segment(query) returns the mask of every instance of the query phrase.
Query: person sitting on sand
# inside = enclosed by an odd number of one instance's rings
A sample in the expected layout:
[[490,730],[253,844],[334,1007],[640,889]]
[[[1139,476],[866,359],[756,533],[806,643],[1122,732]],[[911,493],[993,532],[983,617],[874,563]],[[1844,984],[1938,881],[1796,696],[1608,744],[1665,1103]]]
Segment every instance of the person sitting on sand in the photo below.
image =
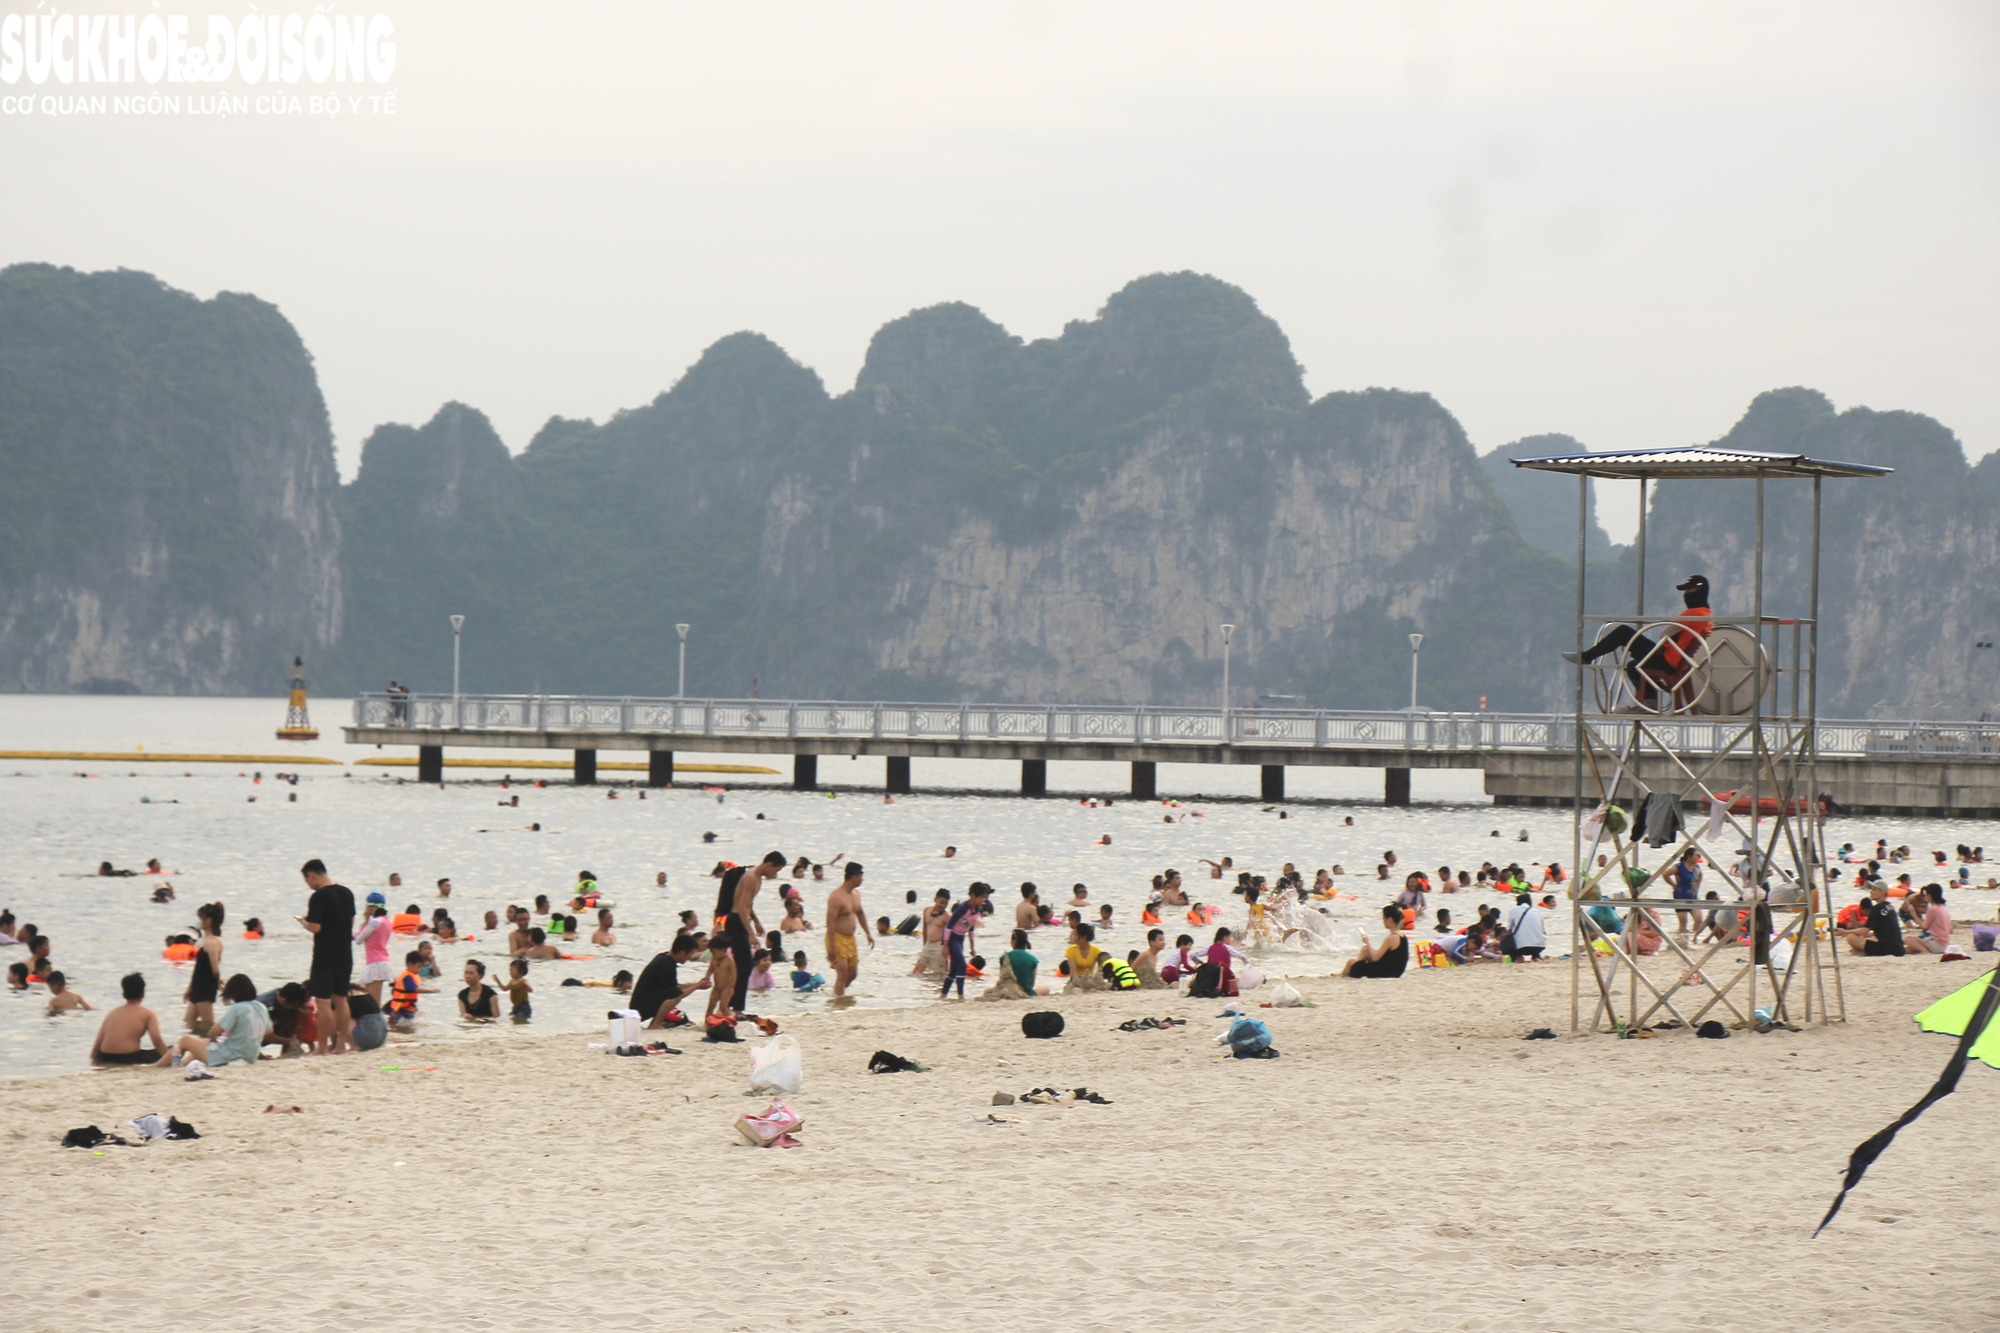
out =
[[601,946],[609,946],[616,944],[616,937],[613,929],[614,919],[610,908],[599,908],[597,915],[597,926],[591,936],[591,944]]
[[206,1039],[191,1034],[180,1037],[173,1049],[165,1053],[157,1063],[164,1068],[183,1057],[191,1067],[197,1061],[209,1070],[233,1062],[256,1062],[263,1039],[271,1026],[268,1012],[258,1000],[255,985],[247,975],[237,972],[224,985],[222,997],[229,1005],[212,1027]]
[[1010,949],[1001,955],[996,972],[996,984],[983,993],[981,999],[1025,999],[1038,994],[1048,994],[1047,987],[1036,988],[1036,976],[1039,960],[1029,949],[1029,936],[1025,929],[1017,929],[1012,932]]
[[67,988],[65,975],[60,971],[52,971],[48,976],[46,985],[49,992],[48,1013],[57,1014],[80,1009],[88,1011],[93,1008],[80,993]]
[[1838,932],[1847,942],[1852,952],[1872,956],[1904,956],[1907,951],[1896,909],[1888,902],[1887,887],[1879,880],[1870,884],[1863,925]]
[[1162,929],[1153,929],[1147,932],[1145,949],[1137,953],[1129,962],[1139,981],[1142,989],[1160,989],[1166,987],[1159,970],[1159,962],[1165,950],[1165,935]]
[[263,1044],[281,1046],[285,1056],[301,1055],[318,1041],[316,1014],[312,999],[302,983],[290,982],[257,996],[260,1003],[265,1005],[271,1025],[263,1040]]
[[1410,948],[1402,928],[1403,910],[1393,902],[1384,906],[1380,914],[1386,931],[1379,944],[1370,944],[1365,931],[1361,932],[1361,947],[1357,956],[1345,965],[1340,975],[1354,978],[1377,977],[1401,977],[1408,966]]
[[1216,930],[1213,942],[1203,950],[1200,956],[1202,961],[1195,967],[1188,994],[1195,998],[1222,998],[1238,995],[1239,984],[1234,971],[1234,952],[1229,948],[1230,930],[1223,926]]
[[134,972],[120,979],[124,1003],[106,1013],[94,1040],[89,1059],[93,1065],[151,1066],[159,1064],[170,1050],[162,1035],[157,1014],[144,1004],[145,982],[142,974]]
[[[1906,940],[1906,951],[1912,953],[1943,954],[1952,948],[1951,940],[1953,929],[1951,917],[1945,905],[1944,891],[1940,885],[1933,883],[1925,886],[1911,900],[1921,912],[1919,931],[1914,937]],[[52,974],[50,983],[53,990],[55,980]]]
[[1161,981],[1169,987],[1175,986],[1182,977],[1191,975],[1197,966],[1192,955],[1193,938],[1185,933],[1176,937],[1174,948],[1163,954],[1160,972]]
[[1638,955],[1649,956],[1657,954],[1664,945],[1664,940],[1657,917],[1650,908],[1640,908],[1632,940],[1633,948]]
[[1104,989],[1104,982],[1099,970],[1105,954],[1094,942],[1095,930],[1087,923],[1079,922],[1072,927],[1071,942],[1063,956],[1069,964],[1070,981],[1065,987],[1065,992]]

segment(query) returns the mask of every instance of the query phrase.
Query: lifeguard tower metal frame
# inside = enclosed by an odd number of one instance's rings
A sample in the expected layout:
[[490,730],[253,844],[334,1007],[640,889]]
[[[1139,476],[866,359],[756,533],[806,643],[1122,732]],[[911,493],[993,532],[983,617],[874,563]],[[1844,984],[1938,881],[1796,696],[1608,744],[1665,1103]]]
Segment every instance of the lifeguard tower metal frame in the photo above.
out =
[[[1633,640],[1594,663],[1577,667],[1574,698],[1574,825],[1572,858],[1571,1031],[1582,1028],[1584,999],[1595,996],[1589,1027],[1636,1031],[1670,1019],[1694,1027],[1720,1007],[1740,1026],[1756,1025],[1761,1002],[1770,1021],[1845,1021],[1817,777],[1817,666],[1821,499],[1823,480],[1882,477],[1892,469],[1776,453],[1694,447],[1512,459],[1518,468],[1576,475],[1579,485],[1576,642],[1577,655],[1617,624],[1632,627]],[[1649,484],[1661,480],[1749,480],[1755,487],[1755,538],[1750,617],[1713,616],[1713,630],[1701,636],[1676,616],[1648,616],[1646,605],[1646,503]],[[1592,477],[1641,483],[1635,610],[1623,616],[1588,612],[1585,558]],[[1805,616],[1767,616],[1764,597],[1766,480],[1808,479],[1813,489],[1809,605]],[[1645,832],[1632,823],[1650,795],[1671,801],[1680,826],[1654,849],[1671,853],[1648,869]],[[1704,945],[1673,930],[1666,915],[1693,906],[1736,918],[1724,938]],[[1675,900],[1668,876],[1690,847],[1704,862],[1704,889],[1721,889],[1721,903]],[[1727,837],[1735,856],[1717,855]],[[1739,934],[1751,946],[1738,956]]]

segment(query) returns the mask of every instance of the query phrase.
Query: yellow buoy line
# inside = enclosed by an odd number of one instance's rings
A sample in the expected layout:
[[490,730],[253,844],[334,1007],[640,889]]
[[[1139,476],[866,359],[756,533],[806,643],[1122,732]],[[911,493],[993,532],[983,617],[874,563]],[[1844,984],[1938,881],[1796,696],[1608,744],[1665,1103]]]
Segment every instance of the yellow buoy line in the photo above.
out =
[[[0,750],[0,759],[49,761],[196,763],[341,766],[341,760],[321,756],[98,751]],[[569,770],[573,764],[562,760],[446,759],[442,763],[449,768],[524,770]],[[731,764],[675,764],[675,774],[724,774],[779,775],[779,770],[767,766]],[[374,757],[354,761],[358,766],[417,767],[417,758]],[[600,771],[648,771],[649,764],[629,762],[605,762],[598,765]]]

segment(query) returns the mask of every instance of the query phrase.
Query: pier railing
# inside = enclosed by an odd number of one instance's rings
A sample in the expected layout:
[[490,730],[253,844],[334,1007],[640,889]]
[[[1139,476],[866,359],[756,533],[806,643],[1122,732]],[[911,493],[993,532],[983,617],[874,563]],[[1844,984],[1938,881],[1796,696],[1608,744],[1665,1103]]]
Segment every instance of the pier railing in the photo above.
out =
[[[735,736],[1033,742],[1431,751],[1568,751],[1574,743],[1574,719],[1568,714],[1535,714],[1207,708],[1129,706],[879,703],[525,695],[370,694],[354,700],[354,726],[431,731],[615,732],[658,736],[673,741]],[[1819,753],[1831,756],[2000,758],[2000,723],[1821,721],[1817,728]],[[1742,736],[1747,720],[1721,718],[1647,718],[1648,730],[1681,753],[1719,753]],[[1774,745],[1794,734],[1792,722],[1766,721]],[[1622,723],[1590,722],[1613,745]]]

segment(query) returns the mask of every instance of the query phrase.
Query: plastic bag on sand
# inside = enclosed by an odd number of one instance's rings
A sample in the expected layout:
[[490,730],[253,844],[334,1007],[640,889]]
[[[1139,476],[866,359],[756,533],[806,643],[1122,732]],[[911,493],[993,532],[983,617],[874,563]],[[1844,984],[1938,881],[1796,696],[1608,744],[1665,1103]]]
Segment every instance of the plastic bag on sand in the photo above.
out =
[[1793,950],[1790,938],[1781,937],[1770,944],[1769,951],[1770,967],[1782,977],[1790,966]]
[[782,1034],[754,1050],[748,1085],[753,1090],[768,1089],[787,1093],[796,1092],[802,1083],[802,1056],[795,1038]]
[[1246,965],[1236,972],[1239,993],[1256,989],[1263,984],[1264,977],[1260,970],[1250,965]]
[[1281,980],[1273,987],[1270,1002],[1273,1007],[1295,1007],[1299,1005],[1302,998],[1299,992],[1286,981]]

